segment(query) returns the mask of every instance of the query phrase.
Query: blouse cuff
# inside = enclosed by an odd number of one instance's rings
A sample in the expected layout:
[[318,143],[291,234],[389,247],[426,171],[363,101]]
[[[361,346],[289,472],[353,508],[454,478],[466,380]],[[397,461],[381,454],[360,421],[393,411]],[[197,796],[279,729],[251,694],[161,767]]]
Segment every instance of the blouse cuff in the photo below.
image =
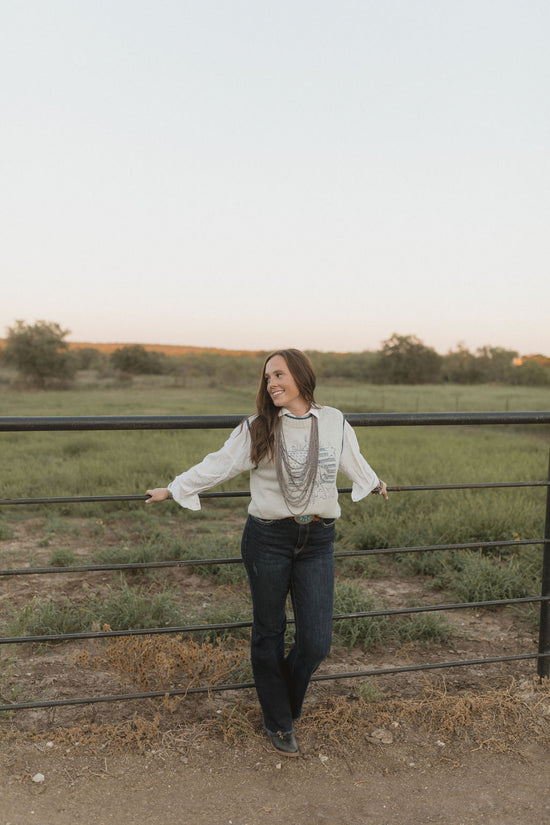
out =
[[380,481],[376,478],[373,484],[370,486],[364,483],[357,482],[353,482],[352,486],[351,499],[353,502],[357,502],[368,496],[377,486]]
[[181,507],[195,511],[201,510],[201,502],[198,494],[185,493],[181,494],[177,489],[174,489],[173,482],[168,485],[168,489],[172,497]]

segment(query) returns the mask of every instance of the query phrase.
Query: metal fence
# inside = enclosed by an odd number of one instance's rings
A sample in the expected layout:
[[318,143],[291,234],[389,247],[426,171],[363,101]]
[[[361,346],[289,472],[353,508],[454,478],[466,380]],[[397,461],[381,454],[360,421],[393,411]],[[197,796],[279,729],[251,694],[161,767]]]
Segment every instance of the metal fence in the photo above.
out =
[[[471,666],[531,659],[536,660],[540,679],[550,675],[550,458],[548,479],[536,481],[413,485],[387,487],[393,493],[419,493],[424,491],[546,487],[545,536],[518,540],[397,547],[335,552],[336,558],[471,549],[484,549],[544,545],[540,595],[485,601],[428,605],[333,615],[335,621],[531,603],[540,603],[539,643],[537,653],[499,656],[315,675],[314,681],[350,678],[366,678],[407,672]],[[208,416],[124,416],[0,417],[0,432],[116,430],[233,428],[243,420],[244,415],[212,415]],[[506,413],[496,412],[361,414],[347,414],[346,418],[353,426],[550,425],[550,411]],[[177,634],[250,627],[252,622],[229,622],[217,624],[189,625],[177,627],[157,627],[135,630],[102,631],[0,638],[0,645],[10,645],[163,634]],[[208,565],[241,564],[241,558],[213,558],[209,559],[51,567],[19,568],[0,570],[1,577],[62,574]],[[212,686],[41,701],[0,704],[0,711],[16,710],[122,701],[209,692],[253,688],[253,682]],[[0,499],[0,506],[94,502],[143,501],[146,495],[99,495],[72,497]],[[249,491],[201,493],[201,498],[249,497]],[[340,488],[339,493],[349,493],[352,488]]]

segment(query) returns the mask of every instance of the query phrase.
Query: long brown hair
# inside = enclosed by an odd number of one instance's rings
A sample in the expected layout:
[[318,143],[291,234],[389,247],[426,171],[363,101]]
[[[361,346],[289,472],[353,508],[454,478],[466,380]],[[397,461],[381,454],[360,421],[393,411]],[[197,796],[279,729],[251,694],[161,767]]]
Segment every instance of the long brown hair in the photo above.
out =
[[284,359],[302,397],[311,406],[317,406],[314,397],[314,392],[316,385],[316,376],[314,368],[308,356],[302,351],[293,348],[278,350],[268,355],[264,362],[256,399],[257,416],[250,422],[251,446],[251,460],[256,466],[264,457],[273,458],[274,450],[274,437],[276,425],[278,421],[280,409],[274,405],[267,388],[265,374],[268,361],[276,356],[280,356]]

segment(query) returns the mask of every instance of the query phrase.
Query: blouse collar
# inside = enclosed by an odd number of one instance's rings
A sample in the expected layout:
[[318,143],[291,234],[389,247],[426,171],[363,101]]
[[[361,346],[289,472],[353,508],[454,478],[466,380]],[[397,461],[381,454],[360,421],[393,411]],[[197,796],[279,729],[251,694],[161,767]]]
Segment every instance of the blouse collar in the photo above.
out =
[[306,414],[302,416],[296,416],[291,413],[287,408],[281,408],[279,412],[279,417],[285,415],[291,418],[298,420],[306,419],[312,415],[319,419],[319,415],[320,407],[311,407]]

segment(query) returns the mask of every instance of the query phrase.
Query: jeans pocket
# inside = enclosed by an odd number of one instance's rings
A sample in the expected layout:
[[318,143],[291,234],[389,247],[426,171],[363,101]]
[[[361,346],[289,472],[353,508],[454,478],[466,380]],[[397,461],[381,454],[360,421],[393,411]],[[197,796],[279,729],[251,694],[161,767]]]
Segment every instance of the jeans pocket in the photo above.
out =
[[334,527],[336,519],[334,518],[332,519],[321,519],[322,527],[327,528]]
[[259,524],[263,525],[265,526],[274,524],[277,520],[275,519],[263,519],[258,517],[252,516],[250,516],[251,519]]

